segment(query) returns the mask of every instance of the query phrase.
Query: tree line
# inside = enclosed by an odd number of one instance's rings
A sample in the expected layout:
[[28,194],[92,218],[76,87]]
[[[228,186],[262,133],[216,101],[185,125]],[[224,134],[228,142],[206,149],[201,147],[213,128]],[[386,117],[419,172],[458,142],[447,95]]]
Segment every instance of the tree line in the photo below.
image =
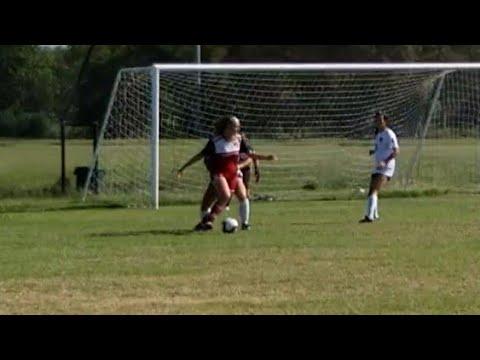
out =
[[[75,94],[74,100],[65,120],[69,126],[68,137],[82,137],[91,136],[91,127],[103,118],[116,74],[121,68],[147,66],[153,63],[172,62],[184,63],[195,62],[195,45],[96,45],[77,89],[75,87],[79,71],[90,45],[68,45],[64,47],[43,47],[39,45],[0,45],[0,125],[0,137],[33,138],[55,138],[59,136],[59,127],[60,117],[71,95]],[[480,45],[295,45],[203,45],[202,50],[202,59],[204,63],[230,62],[359,62],[446,61],[480,61]]]

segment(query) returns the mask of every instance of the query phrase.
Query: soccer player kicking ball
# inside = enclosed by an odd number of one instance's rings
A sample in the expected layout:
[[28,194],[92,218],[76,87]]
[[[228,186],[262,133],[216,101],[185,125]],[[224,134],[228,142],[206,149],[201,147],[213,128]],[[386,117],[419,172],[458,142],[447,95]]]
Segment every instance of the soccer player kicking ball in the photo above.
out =
[[[239,212],[242,225],[242,230],[250,230],[250,191],[249,187],[251,168],[254,163],[256,183],[260,182],[259,160],[275,161],[279,159],[274,155],[260,155],[255,153],[248,140],[244,134],[241,134],[242,139],[240,147],[238,170],[238,182],[235,194],[239,200]],[[195,156],[181,168],[177,172],[177,177],[181,178],[185,170],[192,165],[204,158],[204,163],[208,171],[212,174],[213,168],[213,157],[208,145],[202,151]],[[211,210],[217,199],[217,192],[212,180],[205,192],[203,198],[201,208],[201,220],[210,214]],[[204,230],[202,226],[197,226],[198,230]],[[246,199],[242,196],[246,193]],[[227,204],[228,208],[231,199]]]
[[[241,134],[242,138],[242,142],[240,150],[239,178],[239,182],[243,182],[247,195],[247,199],[240,203],[240,207],[239,212],[242,225],[242,230],[251,230],[250,219],[250,207],[251,191],[250,182],[252,169],[251,168],[253,163],[256,183],[260,183],[260,173],[259,164],[260,160],[265,161],[278,161],[278,157],[274,155],[265,155],[257,154],[252,148],[248,139],[245,134]],[[211,182],[204,195],[201,208],[201,216],[202,218],[210,213],[212,207],[216,200],[216,195],[215,188]],[[230,200],[227,205],[227,209],[230,204]]]
[[379,218],[378,211],[378,194],[382,187],[393,177],[395,172],[396,158],[400,152],[399,146],[396,134],[388,126],[389,118],[381,112],[375,113],[375,125],[377,129],[377,133],[375,139],[375,150],[369,153],[375,157],[375,168],[372,175],[366,209],[366,215],[359,223],[370,223]]
[[178,171],[179,176],[189,166],[202,158],[208,159],[208,168],[215,191],[216,199],[215,203],[210,213],[205,215],[200,223],[196,226],[195,230],[200,231],[205,231],[212,230],[214,221],[225,209],[232,195],[236,194],[241,203],[248,200],[246,190],[242,180],[238,177],[240,154],[240,150],[242,139],[240,132],[240,122],[237,117],[224,117],[216,123],[215,130],[215,137],[210,140],[202,152],[193,158]]

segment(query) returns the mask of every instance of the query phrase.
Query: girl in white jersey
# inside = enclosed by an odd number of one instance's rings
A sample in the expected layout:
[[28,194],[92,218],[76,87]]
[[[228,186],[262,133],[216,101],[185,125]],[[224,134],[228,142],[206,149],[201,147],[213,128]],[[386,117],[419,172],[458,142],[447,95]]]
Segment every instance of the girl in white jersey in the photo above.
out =
[[375,157],[375,167],[372,174],[369,193],[367,201],[366,212],[365,217],[359,222],[364,223],[370,223],[379,218],[378,211],[378,194],[384,184],[391,180],[395,172],[396,158],[400,152],[398,141],[396,135],[388,126],[388,117],[380,111],[375,116],[375,125],[377,129],[377,133],[375,139],[375,150],[369,153]]

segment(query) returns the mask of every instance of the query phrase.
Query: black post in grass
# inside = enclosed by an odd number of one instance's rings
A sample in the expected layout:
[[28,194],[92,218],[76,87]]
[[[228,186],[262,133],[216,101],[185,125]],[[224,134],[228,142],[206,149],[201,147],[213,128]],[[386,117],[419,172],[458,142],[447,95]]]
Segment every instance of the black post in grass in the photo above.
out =
[[95,45],[90,45],[81,67],[79,73],[75,86],[71,92],[69,99],[66,106],[61,114],[60,119],[61,145],[61,188],[62,194],[66,195],[66,130],[65,132],[67,120],[66,120],[69,111],[74,102],[77,93],[78,93],[81,81],[84,73],[90,60]]

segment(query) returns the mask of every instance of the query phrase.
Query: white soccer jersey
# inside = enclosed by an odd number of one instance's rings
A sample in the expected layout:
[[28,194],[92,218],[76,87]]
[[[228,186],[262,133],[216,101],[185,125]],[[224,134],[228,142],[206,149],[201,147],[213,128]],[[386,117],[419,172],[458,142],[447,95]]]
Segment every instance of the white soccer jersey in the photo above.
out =
[[390,177],[394,175],[396,163],[395,159],[390,160],[385,168],[381,169],[378,168],[378,164],[383,161],[389,158],[393,153],[394,149],[399,149],[399,146],[396,134],[390,129],[386,128],[385,130],[377,134],[375,141],[375,166],[374,173],[378,173]]

